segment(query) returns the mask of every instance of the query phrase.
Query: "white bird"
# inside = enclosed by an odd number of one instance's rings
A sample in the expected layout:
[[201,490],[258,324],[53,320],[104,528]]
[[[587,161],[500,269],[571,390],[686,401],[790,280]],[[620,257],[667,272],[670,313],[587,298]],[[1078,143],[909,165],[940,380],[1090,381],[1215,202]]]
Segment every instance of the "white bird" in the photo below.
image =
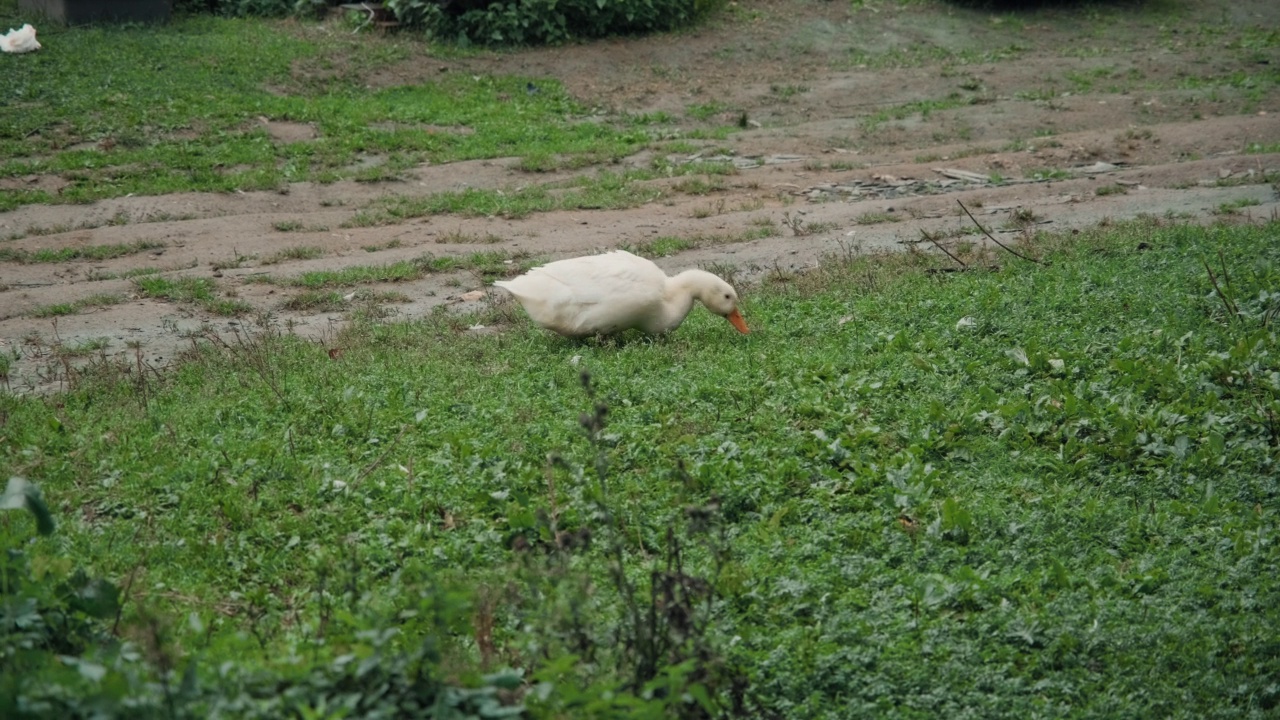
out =
[[512,293],[537,324],[565,336],[576,337],[616,333],[635,327],[647,333],[663,333],[680,326],[697,299],[712,312],[726,318],[741,334],[750,332],[737,307],[738,297],[733,287],[717,276],[706,271],[691,269],[669,278],[654,262],[620,250],[602,254],[561,260],[535,268],[514,279],[493,283]]
[[37,41],[35,28],[29,24],[25,24],[17,30],[11,28],[8,33],[0,34],[0,51],[11,53],[25,53],[41,49],[41,44]]

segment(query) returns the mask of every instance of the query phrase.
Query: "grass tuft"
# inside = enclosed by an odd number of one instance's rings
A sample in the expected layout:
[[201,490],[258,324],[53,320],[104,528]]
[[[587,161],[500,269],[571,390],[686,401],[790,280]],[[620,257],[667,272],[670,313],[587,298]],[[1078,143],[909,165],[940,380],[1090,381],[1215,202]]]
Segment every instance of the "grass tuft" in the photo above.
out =
[[200,277],[182,277],[172,278],[155,275],[148,275],[132,279],[142,297],[186,304],[193,304],[213,314],[221,316],[239,316],[252,312],[252,306],[243,301],[217,295],[217,284],[213,279]]
[[260,260],[259,265],[269,265],[276,264],[287,261],[298,261],[315,259],[324,256],[324,249],[312,246],[295,246],[280,250]]
[[0,247],[0,261],[4,261],[25,264],[48,263],[58,263],[83,260],[94,261],[102,261],[141,253],[167,247],[167,243],[141,240],[130,243],[121,244],[95,245],[69,248],[28,250]]
[[40,318],[79,314],[89,308],[103,307],[122,303],[126,300],[118,294],[94,294],[94,295],[71,302],[44,306],[37,308],[29,314],[33,317]]

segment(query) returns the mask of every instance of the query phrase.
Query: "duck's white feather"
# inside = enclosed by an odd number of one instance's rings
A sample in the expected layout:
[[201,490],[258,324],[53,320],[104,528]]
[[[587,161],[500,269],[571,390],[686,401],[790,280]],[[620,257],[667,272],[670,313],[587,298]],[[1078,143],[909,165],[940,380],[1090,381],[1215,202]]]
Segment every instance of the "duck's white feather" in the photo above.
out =
[[613,333],[635,328],[651,333],[665,332],[678,326],[689,312],[695,299],[721,298],[732,304],[720,314],[736,313],[736,293],[722,280],[702,271],[687,271],[671,279],[653,262],[624,251],[567,259],[540,266],[514,279],[493,283],[512,292],[536,323],[559,334],[574,337]]

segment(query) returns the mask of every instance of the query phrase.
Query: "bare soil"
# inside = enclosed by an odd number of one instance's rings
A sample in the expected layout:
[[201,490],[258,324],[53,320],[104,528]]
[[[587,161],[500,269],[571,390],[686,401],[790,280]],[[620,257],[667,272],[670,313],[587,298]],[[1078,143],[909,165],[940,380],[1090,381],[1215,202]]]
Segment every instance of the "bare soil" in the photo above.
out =
[[[732,236],[768,222],[779,230],[773,238],[703,247],[659,260],[664,267],[733,266],[740,283],[771,269],[804,269],[852,245],[867,251],[900,249],[926,232],[947,235],[973,224],[957,210],[960,199],[994,232],[1020,227],[1071,229],[1147,214],[1196,221],[1262,221],[1277,217],[1280,153],[1246,152],[1254,144],[1275,150],[1280,140],[1280,90],[1223,80],[1273,71],[1280,59],[1274,41],[1241,42],[1247,28],[1280,28],[1280,2],[1251,0],[1187,3],[1169,23],[1135,5],[1090,22],[1087,7],[995,13],[945,5],[851,7],[846,1],[747,0],[698,30],[665,36],[459,57],[431,57],[428,48],[370,78],[371,86],[416,82],[450,72],[556,77],[579,101],[609,113],[666,113],[680,123],[694,105],[722,107],[725,124],[745,120],[747,128],[720,142],[700,141],[681,163],[728,156],[740,169],[704,195],[675,192],[637,209],[554,212],[521,218],[434,216],[396,225],[342,228],[358,207],[387,194],[419,195],[464,188],[507,188],[569,175],[522,173],[511,159],[420,167],[393,183],[294,184],[286,193],[188,194],[112,199],[88,205],[27,206],[0,216],[0,237],[29,228],[85,228],[20,238],[5,245],[28,250],[149,241],[163,242],[164,248],[104,262],[0,263],[0,351],[21,356],[9,371],[14,392],[59,388],[66,382],[65,350],[105,341],[102,353],[162,367],[201,329],[225,333],[253,324],[251,320],[215,317],[191,306],[140,298],[130,279],[104,279],[141,267],[163,267],[167,276],[212,276],[226,292],[314,337],[333,333],[345,320],[343,313],[286,311],[279,306],[293,290],[245,281],[257,273],[293,273],[498,248],[558,258],[668,236]],[[481,278],[463,271],[385,287],[409,296],[393,310],[411,318],[442,304],[477,308]],[[124,295],[131,300],[56,318],[33,318],[34,309],[104,294]],[[324,256],[263,267],[256,260],[301,244],[322,248]],[[263,120],[280,143],[313,137],[313,127]],[[441,242],[466,235],[503,238],[491,246]],[[20,181],[56,190],[60,178],[33,176]],[[647,151],[624,162],[648,166],[655,151]],[[161,220],[111,225],[109,219],[125,217]],[[911,57],[930,47],[938,58]],[[1224,217],[1223,204],[1243,206]]]

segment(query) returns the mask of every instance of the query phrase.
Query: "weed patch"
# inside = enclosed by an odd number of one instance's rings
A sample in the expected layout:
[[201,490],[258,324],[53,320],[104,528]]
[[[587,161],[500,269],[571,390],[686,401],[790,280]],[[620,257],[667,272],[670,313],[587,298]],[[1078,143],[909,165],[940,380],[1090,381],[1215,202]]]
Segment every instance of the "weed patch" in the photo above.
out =
[[125,301],[122,296],[114,294],[96,294],[73,302],[50,305],[37,308],[30,313],[32,317],[43,318],[77,314],[88,308],[102,307],[119,304]]
[[298,261],[315,259],[324,256],[324,249],[313,246],[295,246],[293,247],[285,248],[263,258],[259,262],[260,265],[272,265],[287,261]]
[[869,211],[860,215],[854,219],[855,223],[861,225],[868,225],[898,222],[901,218],[893,214],[879,211]]
[[1223,203],[1213,210],[1214,214],[1221,215],[1238,215],[1243,208],[1261,205],[1260,201],[1254,198],[1242,198],[1237,200]]
[[14,262],[24,264],[47,263],[57,263],[82,260],[102,261],[167,247],[166,243],[154,241],[137,241],[132,243],[85,246],[68,248],[28,250],[0,247],[0,261]]
[[488,251],[473,253],[464,257],[423,255],[415,259],[377,265],[361,265],[333,270],[308,271],[295,276],[279,277],[268,275],[253,276],[251,282],[318,289],[348,287],[376,283],[391,283],[417,280],[429,274],[462,270],[473,271],[485,277],[495,278],[518,274],[531,266],[532,259],[528,254]]
[[216,282],[212,278],[184,277],[172,278],[153,275],[146,275],[132,279],[141,296],[154,299],[166,300],[171,302],[196,305],[213,314],[223,316],[236,316],[248,313],[253,309],[248,303],[218,295]]
[[[555,158],[557,166],[572,167],[626,156],[649,141],[647,134],[591,121],[557,83],[538,79],[534,93],[528,78],[450,75],[431,82],[371,89],[364,84],[367,69],[406,58],[405,45],[373,43],[352,54],[345,37],[296,33],[271,21],[180,15],[168,24],[143,29],[106,26],[65,29],[61,54],[13,68],[8,81],[24,110],[0,125],[0,179],[36,173],[58,175],[70,184],[55,195],[38,189],[0,193],[0,213],[28,203],[85,202],[102,198],[193,191],[275,190],[302,181],[330,182],[345,178],[370,181],[397,177],[413,165],[515,155]],[[317,136],[302,142],[276,142],[267,131],[274,122],[306,122]],[[376,167],[362,167],[358,160],[371,154],[387,158]],[[112,83],[94,82],[80,70],[89,66]],[[468,128],[468,132],[437,132],[440,127]],[[519,98],[519,112],[511,113],[510,97]],[[156,69],[156,57],[165,57],[163,73]],[[332,57],[345,58],[337,71]],[[246,125],[245,117],[265,120]]]
[[620,248],[642,257],[655,258],[670,256],[689,250],[702,247],[727,245],[775,236],[777,231],[772,227],[756,226],[737,233],[720,235],[700,234],[685,236],[664,236],[636,243],[622,244]]

